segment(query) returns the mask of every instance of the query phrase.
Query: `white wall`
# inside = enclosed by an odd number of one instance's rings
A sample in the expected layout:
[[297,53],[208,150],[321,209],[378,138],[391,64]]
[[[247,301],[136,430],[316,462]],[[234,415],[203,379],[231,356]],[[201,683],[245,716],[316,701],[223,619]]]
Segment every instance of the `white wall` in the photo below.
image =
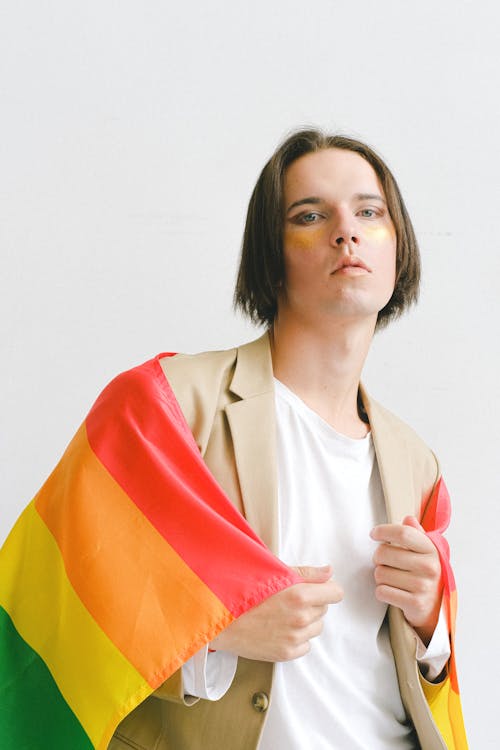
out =
[[422,245],[425,277],[421,305],[414,314],[378,336],[364,378],[373,394],[412,423],[438,453],[456,506],[450,536],[460,593],[458,653],[465,712],[472,748],[497,748],[495,676],[500,670],[496,638],[500,625],[498,594],[499,405],[498,346],[500,248],[499,243],[498,69],[499,23],[497,2],[372,0],[256,0],[159,2],[46,0],[17,1],[0,10],[0,182],[1,450],[0,539],[47,475],[101,387],[113,374],[162,350],[194,350],[228,346],[254,334],[231,310],[232,285],[247,201],[258,172],[280,138],[293,127],[310,123],[356,135],[374,145],[388,160],[400,181]]

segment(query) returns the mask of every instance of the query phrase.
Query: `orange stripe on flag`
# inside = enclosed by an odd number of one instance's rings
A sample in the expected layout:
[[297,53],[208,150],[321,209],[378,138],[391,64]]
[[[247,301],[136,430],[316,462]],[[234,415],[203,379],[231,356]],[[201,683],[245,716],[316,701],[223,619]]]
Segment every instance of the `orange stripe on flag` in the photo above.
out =
[[54,536],[61,551],[70,581],[92,616],[113,642],[154,689],[194,653],[232,621],[233,617],[222,603],[186,564],[143,515],[92,453],[83,424],[63,456],[64,469],[57,467],[35,499],[37,509]]

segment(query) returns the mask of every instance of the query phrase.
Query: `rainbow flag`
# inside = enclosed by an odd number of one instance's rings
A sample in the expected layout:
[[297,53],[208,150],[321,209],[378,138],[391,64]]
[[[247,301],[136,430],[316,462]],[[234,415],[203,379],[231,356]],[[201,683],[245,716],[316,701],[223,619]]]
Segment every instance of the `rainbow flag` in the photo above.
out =
[[468,747],[462,713],[456,667],[454,643],[457,605],[457,595],[454,577],[450,562],[450,552],[448,543],[443,535],[449,524],[451,515],[451,506],[449,494],[444,481],[440,478],[422,510],[421,523],[428,536],[437,548],[440,557],[443,585],[443,601],[449,629],[451,652],[446,679],[438,684],[433,684],[421,679],[421,684],[434,720],[439,730],[448,750],[467,750]]
[[[159,363],[161,355],[117,377],[101,394],[53,473],[21,516],[0,552],[0,749],[5,750],[105,750],[118,723],[205,644],[213,639],[233,620],[268,597],[301,579],[270,553],[222,491],[206,467]],[[432,713],[448,750],[466,750],[453,647],[448,677],[437,686],[421,682]],[[453,644],[456,594],[447,544],[442,535],[449,522],[450,502],[444,483],[440,480],[422,512],[422,524],[440,552],[450,635]]]
[[53,473],[20,517],[0,553],[0,749],[5,750],[105,750],[118,723],[206,643],[218,635],[231,621],[269,596],[301,579],[270,553],[222,491],[206,467],[157,358],[117,377],[101,394]]

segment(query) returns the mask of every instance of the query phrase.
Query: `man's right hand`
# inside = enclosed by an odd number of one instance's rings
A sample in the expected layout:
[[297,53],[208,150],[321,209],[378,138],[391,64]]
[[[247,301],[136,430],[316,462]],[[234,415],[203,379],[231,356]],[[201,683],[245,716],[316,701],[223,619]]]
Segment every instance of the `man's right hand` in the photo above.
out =
[[310,650],[310,639],[319,635],[322,630],[324,617],[330,604],[341,602],[344,590],[332,579],[332,566],[323,567],[299,567],[295,569],[304,581],[273,595],[232,622],[210,645],[214,649],[228,651],[246,658],[273,662],[292,660],[304,655]]

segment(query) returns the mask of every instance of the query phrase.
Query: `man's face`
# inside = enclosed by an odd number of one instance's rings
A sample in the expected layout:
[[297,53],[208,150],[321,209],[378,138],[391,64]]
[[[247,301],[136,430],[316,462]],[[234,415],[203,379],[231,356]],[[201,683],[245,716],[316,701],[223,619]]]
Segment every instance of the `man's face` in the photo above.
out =
[[394,289],[396,260],[396,235],[381,185],[371,165],[361,156],[351,151],[331,148],[300,157],[286,170],[284,182],[284,254],[285,276],[278,303],[278,316],[290,313],[304,322],[318,322],[328,316],[350,320],[365,318],[375,323],[377,314],[389,300]]

